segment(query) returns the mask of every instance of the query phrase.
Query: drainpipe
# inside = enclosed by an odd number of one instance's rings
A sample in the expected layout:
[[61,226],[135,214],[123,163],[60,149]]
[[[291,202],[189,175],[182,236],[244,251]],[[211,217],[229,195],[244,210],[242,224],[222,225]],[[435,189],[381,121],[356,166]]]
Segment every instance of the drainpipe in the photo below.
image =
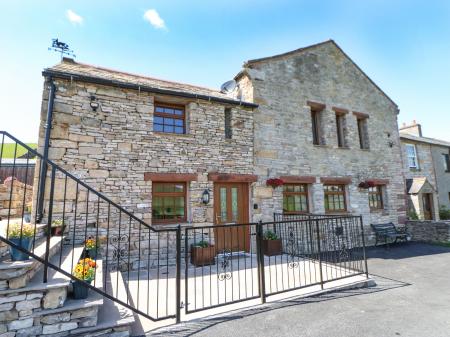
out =
[[53,113],[54,100],[56,88],[52,77],[49,77],[49,91],[47,113],[46,123],[44,127],[45,129],[45,138],[44,145],[43,160],[41,160],[40,174],[39,181],[39,191],[37,207],[37,217],[36,222],[40,223],[43,217],[44,210],[44,206],[45,186],[46,182],[47,170],[48,166],[46,161],[48,158],[49,146],[51,133]]

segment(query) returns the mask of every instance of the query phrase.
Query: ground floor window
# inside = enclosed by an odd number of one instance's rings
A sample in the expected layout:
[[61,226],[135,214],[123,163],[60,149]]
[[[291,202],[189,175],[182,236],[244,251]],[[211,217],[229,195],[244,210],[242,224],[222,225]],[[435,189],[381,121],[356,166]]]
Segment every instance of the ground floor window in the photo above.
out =
[[306,184],[284,184],[283,187],[283,212],[287,214],[305,213],[308,212],[308,190]]
[[324,198],[325,208],[326,212],[342,212],[346,211],[345,187],[345,185],[324,185]]
[[171,223],[183,221],[186,221],[186,183],[182,182],[173,183],[159,182],[154,182],[152,185],[152,219],[154,223]]
[[379,209],[383,209],[383,204],[382,187],[380,186],[376,186],[374,187],[370,187],[368,192],[369,194],[369,203],[370,209],[374,210]]

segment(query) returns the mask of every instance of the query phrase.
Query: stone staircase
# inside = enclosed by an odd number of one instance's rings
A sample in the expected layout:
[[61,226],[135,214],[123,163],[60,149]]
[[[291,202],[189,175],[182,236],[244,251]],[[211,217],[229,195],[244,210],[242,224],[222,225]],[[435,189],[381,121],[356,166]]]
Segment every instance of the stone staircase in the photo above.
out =
[[[90,289],[88,298],[81,300],[71,298],[72,287],[70,278],[61,273],[49,268],[48,282],[43,284],[43,264],[32,258],[26,261],[11,261],[9,257],[8,246],[1,241],[0,250],[0,316],[0,337],[37,336],[129,336],[131,327],[134,322],[134,313]],[[82,256],[84,248],[65,244],[61,237],[51,237],[50,242],[50,262],[60,266],[62,270],[69,272]],[[94,287],[102,289],[108,289],[107,293],[118,294],[127,291],[120,272],[103,274],[102,260],[98,258]],[[42,231],[40,231],[34,252],[37,256],[44,258],[46,242]]]

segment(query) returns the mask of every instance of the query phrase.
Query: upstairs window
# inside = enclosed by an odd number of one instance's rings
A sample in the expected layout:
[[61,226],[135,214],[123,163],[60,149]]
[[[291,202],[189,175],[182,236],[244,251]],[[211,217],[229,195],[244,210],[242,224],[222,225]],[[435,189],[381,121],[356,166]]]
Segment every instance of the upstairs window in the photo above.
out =
[[345,185],[324,185],[324,196],[325,208],[326,212],[346,212]]
[[306,184],[284,184],[283,187],[283,211],[285,214],[289,214],[308,213],[308,190]]
[[184,106],[171,105],[163,104],[155,104],[155,108],[153,126],[153,130],[156,132],[170,133],[179,134],[185,134],[185,110]]
[[345,136],[344,131],[345,115],[337,114],[336,115],[336,128],[338,144],[339,147],[345,147]]
[[357,119],[357,124],[359,140],[360,148],[363,149],[369,149],[368,133],[367,124],[367,118],[363,118],[359,117]]
[[376,186],[374,187],[370,187],[368,191],[369,195],[369,205],[371,210],[382,209],[383,209],[383,204],[382,187],[380,186]]
[[225,138],[228,139],[232,139],[232,113],[231,108],[225,108],[224,114],[225,124]]
[[316,145],[323,145],[324,143],[323,139],[321,122],[322,116],[322,111],[324,110],[325,106],[326,105],[309,101],[306,103],[310,106],[311,116],[311,124],[312,128],[313,144]]
[[442,154],[443,160],[444,168],[446,172],[450,172],[450,157],[448,153],[444,154]]
[[417,156],[416,146],[413,144],[406,144],[406,150],[407,154],[408,166],[410,169],[419,169],[419,166]]

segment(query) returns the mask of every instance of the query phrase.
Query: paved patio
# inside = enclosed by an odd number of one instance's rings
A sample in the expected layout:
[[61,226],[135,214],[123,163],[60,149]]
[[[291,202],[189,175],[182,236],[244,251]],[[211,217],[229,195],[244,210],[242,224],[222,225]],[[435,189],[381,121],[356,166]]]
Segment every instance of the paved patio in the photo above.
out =
[[[188,292],[188,301],[187,305],[189,310],[202,309],[208,309],[186,315],[183,307],[182,312],[182,321],[195,319],[229,311],[258,305],[262,302],[259,297],[258,288],[257,262],[255,254],[248,254],[231,259],[226,270],[221,270],[223,259],[219,258],[218,263],[212,266],[196,267],[190,264],[188,271],[189,276],[187,287],[185,283],[185,270],[183,265],[181,284],[181,299],[186,306],[185,288]],[[284,300],[293,296],[302,296],[320,291],[320,274],[319,265],[316,260],[297,258],[291,260],[288,255],[273,257],[265,257],[265,283],[266,294],[276,294],[267,298],[268,302]],[[133,304],[146,313],[148,308],[152,318],[175,313],[175,268],[163,268],[158,279],[155,270],[150,270],[151,282],[147,283],[148,271],[142,271],[130,273],[130,290]],[[323,281],[354,275],[357,271],[351,270],[341,265],[334,265],[322,263]],[[139,320],[133,331],[135,335],[140,335],[162,326],[175,323],[172,319],[156,323],[144,318],[136,316]],[[365,275],[358,275],[326,283],[324,288],[329,289],[367,281]],[[245,301],[224,306],[214,307],[218,305],[245,299],[250,299]],[[274,293],[290,290],[279,294]]]
[[191,322],[153,332],[147,336],[216,336],[221,337],[250,336],[278,336],[341,337],[420,336],[448,337],[450,333],[450,289],[449,285],[450,275],[450,248],[416,243],[397,245],[388,250],[381,248],[368,248],[369,270],[378,284],[374,287],[349,290],[312,297],[292,299],[282,302],[273,303]]

